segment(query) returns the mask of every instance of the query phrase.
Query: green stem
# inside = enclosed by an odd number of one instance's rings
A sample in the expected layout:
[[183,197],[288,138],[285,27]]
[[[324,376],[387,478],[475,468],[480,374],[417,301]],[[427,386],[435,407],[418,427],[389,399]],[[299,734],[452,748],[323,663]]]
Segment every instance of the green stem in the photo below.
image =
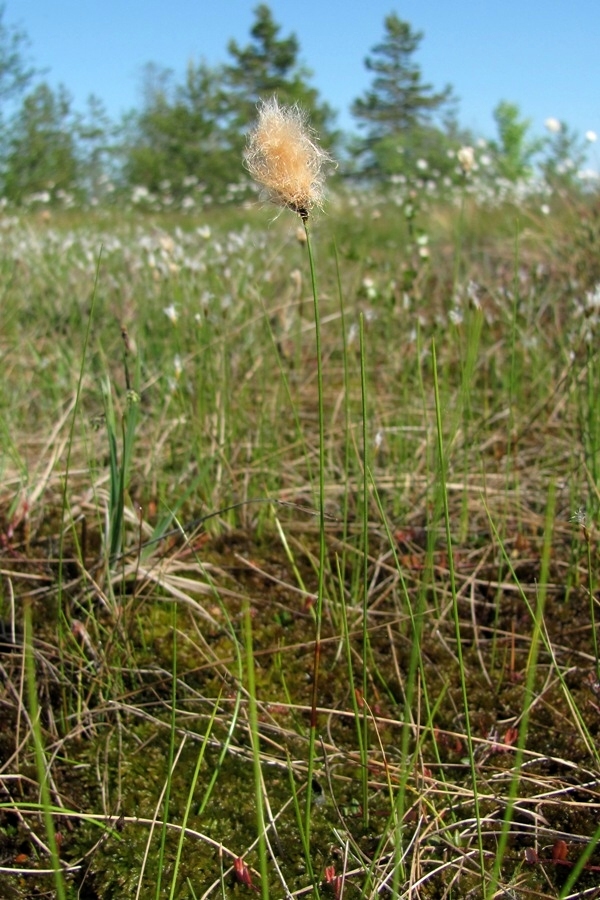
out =
[[255,799],[258,835],[258,849],[261,878],[261,894],[262,900],[269,900],[269,886],[267,852],[265,830],[264,804],[260,752],[260,741],[253,647],[253,641],[250,605],[247,599],[244,604],[244,628],[245,642],[249,724],[253,761]]
[[177,604],[173,602],[171,619],[172,639],[172,665],[171,676],[172,677],[170,735],[167,765],[167,779],[163,807],[163,818],[161,831],[155,896],[156,900],[160,900],[165,854],[171,791],[174,767],[176,728],[177,694]]
[[368,682],[368,674],[367,663],[369,652],[368,617],[368,554],[369,550],[368,539],[369,473],[366,372],[364,340],[364,317],[361,312],[360,319],[360,359],[363,442],[363,518],[362,526],[363,538],[363,597],[362,620],[362,693],[363,705],[362,734],[362,745],[364,757],[362,761],[362,809],[363,826],[366,832],[369,824],[367,755],[368,743],[368,704],[367,700]]
[[55,830],[48,781],[47,761],[43,743],[36,679],[30,602],[26,602],[24,610],[24,648],[28,698],[31,723],[42,811],[46,831],[46,835],[54,872],[54,880],[57,900],[66,900],[66,893]]
[[325,543],[325,493],[324,480],[325,458],[323,387],[322,357],[319,307],[314,260],[308,221],[303,217],[303,222],[306,236],[314,307],[316,353],[317,361],[318,415],[319,439],[319,561],[317,599],[315,611],[315,637],[309,739],[307,771],[307,795],[305,815],[305,831],[307,845],[310,845],[311,809],[312,805],[312,786],[316,746],[318,691],[321,648],[321,636],[326,548]]
[[549,487],[540,575],[538,587],[529,655],[525,669],[526,673],[526,680],[523,703],[523,710],[521,718],[508,799],[497,848],[488,896],[495,897],[497,888],[500,882],[501,871],[508,844],[510,828],[513,820],[515,807],[521,782],[520,776],[527,740],[531,712],[535,698],[535,684],[537,672],[537,662],[543,633],[544,613],[549,577],[549,571],[556,501],[555,484],[551,483]]
[[484,853],[476,769],[469,708],[469,699],[466,680],[466,674],[463,656],[455,572],[452,545],[447,485],[447,464],[444,447],[439,387],[435,343],[432,343],[432,354],[436,419],[437,445],[439,464],[439,472],[446,537],[452,606],[456,639],[456,648],[465,722],[465,727],[473,795],[474,809],[477,826],[478,851],[481,877],[482,896],[487,897],[485,886],[485,853]]
[[592,629],[592,639],[596,670],[596,677],[600,680],[600,661],[597,630],[596,623],[596,601],[594,593],[594,586],[592,556],[591,537],[588,528],[584,525],[583,531],[586,544],[587,552],[588,584],[588,591],[590,599],[590,614]]

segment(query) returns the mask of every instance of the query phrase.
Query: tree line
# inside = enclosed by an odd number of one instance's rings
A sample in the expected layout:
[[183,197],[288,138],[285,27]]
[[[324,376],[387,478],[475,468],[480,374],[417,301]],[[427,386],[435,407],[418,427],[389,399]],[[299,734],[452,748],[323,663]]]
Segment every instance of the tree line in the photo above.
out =
[[[245,181],[241,161],[246,132],[255,115],[258,99],[276,95],[281,104],[298,104],[306,111],[324,146],[340,160],[339,177],[358,179],[417,179],[427,171],[448,184],[460,177],[455,151],[475,138],[458,123],[456,98],[450,84],[438,89],[426,81],[415,57],[424,35],[393,13],[384,18],[382,39],[363,61],[371,79],[369,89],[351,105],[358,133],[348,136],[337,130],[335,111],[323,100],[302,60],[296,34],[283,35],[267,3],[256,6],[247,44],[228,41],[226,61],[216,66],[189,61],[183,79],[154,63],[148,64],[143,74],[141,105],[117,122],[111,121],[100,98],[91,96],[84,111],[75,111],[67,88],[36,80],[36,70],[26,64],[27,35],[4,22],[4,7],[0,5],[0,112],[8,101],[20,101],[12,115],[4,117],[0,150],[0,195],[16,205],[40,196],[49,201],[67,197],[95,202],[125,190],[167,195],[177,203],[200,193],[206,201],[233,198]],[[499,136],[486,147],[491,172],[513,182],[531,175],[535,155],[546,149],[542,165],[548,178],[569,180],[585,160],[585,144],[563,124],[550,138],[535,140],[530,137],[530,122],[522,117],[518,106],[502,100],[494,112]]]

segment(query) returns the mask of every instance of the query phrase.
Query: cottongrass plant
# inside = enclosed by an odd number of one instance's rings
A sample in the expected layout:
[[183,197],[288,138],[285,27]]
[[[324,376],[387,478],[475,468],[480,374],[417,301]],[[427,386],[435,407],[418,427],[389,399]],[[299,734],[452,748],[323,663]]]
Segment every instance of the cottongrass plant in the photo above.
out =
[[[297,107],[284,107],[274,98],[260,102],[258,120],[249,134],[244,158],[247,168],[256,181],[265,189],[271,202],[298,213],[303,223],[309,260],[314,308],[317,374],[319,438],[319,560],[317,600],[315,610],[315,641],[307,771],[307,795],[303,838],[306,849],[310,846],[312,790],[317,733],[317,713],[326,552],[325,539],[325,490],[324,486],[325,454],[322,353],[319,305],[313,254],[308,223],[310,211],[322,204],[325,169],[333,160],[319,145],[302,111]],[[257,806],[261,808],[261,800],[257,796]]]

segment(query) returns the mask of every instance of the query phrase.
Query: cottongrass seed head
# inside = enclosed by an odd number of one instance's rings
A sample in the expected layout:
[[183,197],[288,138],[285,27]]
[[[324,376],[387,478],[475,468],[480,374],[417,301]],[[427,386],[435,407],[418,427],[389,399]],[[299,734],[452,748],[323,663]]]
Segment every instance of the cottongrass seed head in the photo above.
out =
[[255,180],[265,188],[270,200],[277,205],[290,208],[306,220],[312,207],[322,205],[325,166],[332,162],[331,157],[318,145],[316,137],[308,125],[304,113],[296,106],[288,107],[279,105],[277,98],[273,98],[259,102],[257,123],[249,133],[244,158],[247,169]]

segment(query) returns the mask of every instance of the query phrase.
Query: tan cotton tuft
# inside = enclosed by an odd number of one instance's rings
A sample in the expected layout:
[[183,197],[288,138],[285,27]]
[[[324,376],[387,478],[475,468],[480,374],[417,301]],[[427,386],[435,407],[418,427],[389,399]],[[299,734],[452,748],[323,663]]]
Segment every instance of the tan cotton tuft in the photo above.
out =
[[276,98],[260,103],[258,121],[249,134],[244,156],[246,165],[253,178],[266,189],[271,201],[279,205],[288,207],[300,214],[303,219],[307,218],[311,208],[322,204],[324,177],[323,169],[325,164],[331,162],[329,155],[316,143],[303,114],[297,107],[280,107]]

